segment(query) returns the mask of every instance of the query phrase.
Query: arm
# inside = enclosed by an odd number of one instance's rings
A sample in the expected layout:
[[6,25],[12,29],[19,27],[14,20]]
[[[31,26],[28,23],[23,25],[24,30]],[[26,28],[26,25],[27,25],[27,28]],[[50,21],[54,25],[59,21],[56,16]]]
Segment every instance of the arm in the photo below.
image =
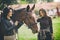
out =
[[1,25],[4,25],[4,29],[7,31],[9,31],[15,28],[15,26],[14,25],[10,25],[5,21],[3,19],[3,24]]
[[15,28],[16,33],[18,33],[18,29],[20,28],[23,23],[24,22],[19,22],[17,26]]
[[40,19],[37,19],[37,22],[40,22]]
[[23,22],[19,22],[17,26],[16,25],[16,29],[19,29],[23,24]]
[[49,22],[50,28],[50,32],[53,33],[52,21],[52,20],[49,16]]

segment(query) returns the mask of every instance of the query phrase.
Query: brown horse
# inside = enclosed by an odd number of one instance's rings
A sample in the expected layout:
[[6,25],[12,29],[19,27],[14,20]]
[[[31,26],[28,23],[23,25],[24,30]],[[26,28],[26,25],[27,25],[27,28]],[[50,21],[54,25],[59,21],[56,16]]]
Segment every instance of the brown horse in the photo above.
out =
[[12,18],[14,21],[18,21],[21,22],[21,21],[25,23],[28,27],[29,28],[31,29],[33,33],[37,33],[38,31],[38,27],[36,21],[35,23],[35,19],[33,15],[32,17],[32,11],[33,11],[35,7],[35,3],[31,9],[30,8],[29,4],[26,8],[24,8],[16,10],[14,10],[14,14]]

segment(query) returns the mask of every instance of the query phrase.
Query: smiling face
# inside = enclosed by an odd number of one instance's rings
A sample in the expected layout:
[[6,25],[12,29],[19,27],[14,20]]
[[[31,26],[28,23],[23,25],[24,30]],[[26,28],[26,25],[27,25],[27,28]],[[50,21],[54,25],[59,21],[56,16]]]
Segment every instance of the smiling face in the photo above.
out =
[[12,17],[13,12],[12,12],[11,8],[7,16]]
[[39,11],[39,15],[42,17],[47,16],[47,14],[45,10],[46,9],[40,9]]
[[42,18],[44,16],[44,12],[42,11],[41,10],[39,14]]

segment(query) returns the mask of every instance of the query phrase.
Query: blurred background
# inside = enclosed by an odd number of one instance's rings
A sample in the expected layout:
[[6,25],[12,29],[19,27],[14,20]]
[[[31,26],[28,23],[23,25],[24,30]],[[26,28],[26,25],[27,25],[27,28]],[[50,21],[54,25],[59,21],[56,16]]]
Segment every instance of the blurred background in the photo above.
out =
[[[51,17],[53,22],[53,29],[54,35],[53,33],[54,37],[54,40],[60,40],[60,0],[0,0],[0,16],[3,9],[4,8],[7,6],[9,6],[13,8],[14,9],[18,9],[23,8],[27,6],[29,3],[30,7],[32,7],[34,3],[35,5],[34,13],[35,13],[37,17],[39,17],[38,13],[39,15],[39,9],[43,8],[44,9],[46,10],[47,14],[47,15]],[[25,24],[23,24],[19,30],[18,33],[18,40],[37,40],[37,33],[35,34],[33,34],[31,30],[27,28]],[[39,24],[38,23],[38,25],[39,25]]]

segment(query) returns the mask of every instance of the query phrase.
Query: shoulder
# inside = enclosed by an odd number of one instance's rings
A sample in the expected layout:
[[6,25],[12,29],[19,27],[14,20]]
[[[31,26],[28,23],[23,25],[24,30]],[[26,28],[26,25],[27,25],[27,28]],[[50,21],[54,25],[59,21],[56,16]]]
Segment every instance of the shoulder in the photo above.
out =
[[38,17],[37,22],[40,22],[41,19],[39,18]]
[[41,18],[36,19],[39,20],[41,20]]
[[1,18],[1,21],[6,21],[6,19],[5,18]]
[[5,24],[7,23],[8,25],[9,21],[7,19],[3,18],[2,17],[1,21],[4,25]]
[[49,20],[50,18],[51,20],[51,17],[47,16]]
[[52,21],[51,17],[48,16],[48,20],[51,21]]

